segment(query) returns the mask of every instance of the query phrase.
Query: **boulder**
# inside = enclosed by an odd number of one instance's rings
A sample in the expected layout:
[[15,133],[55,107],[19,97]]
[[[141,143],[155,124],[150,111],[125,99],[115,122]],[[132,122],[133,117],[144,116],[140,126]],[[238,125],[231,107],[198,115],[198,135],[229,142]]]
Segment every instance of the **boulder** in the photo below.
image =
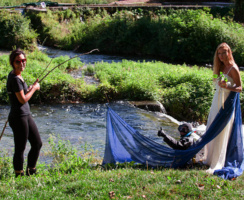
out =
[[128,101],[128,103],[136,107],[149,111],[164,113],[166,113],[166,111],[163,105],[158,101]]

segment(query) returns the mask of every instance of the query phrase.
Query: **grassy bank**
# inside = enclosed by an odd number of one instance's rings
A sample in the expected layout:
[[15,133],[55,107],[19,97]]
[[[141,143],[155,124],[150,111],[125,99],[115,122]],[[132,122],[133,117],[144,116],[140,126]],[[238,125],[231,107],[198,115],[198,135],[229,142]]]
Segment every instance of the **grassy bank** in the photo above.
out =
[[[53,103],[82,101],[87,102],[104,102],[116,100],[158,100],[164,105],[168,114],[179,120],[201,121],[204,122],[206,121],[211,104],[214,92],[214,87],[212,81],[213,74],[211,69],[203,68],[196,66],[191,67],[184,65],[175,65],[158,62],[136,62],[124,60],[120,63],[110,63],[101,62],[83,67],[83,64],[77,59],[72,60],[59,68],[54,70],[41,84],[41,90],[35,94],[31,100],[31,103]],[[47,55],[38,51],[35,51],[27,55],[28,61],[27,66],[23,74],[24,79],[26,80],[28,85],[32,84],[40,75],[51,60]],[[0,75],[0,103],[7,103],[8,99],[5,85],[6,85],[7,76],[11,69],[8,63],[8,56],[4,55],[0,57],[1,72]],[[68,72],[79,69],[82,70],[83,75],[88,75],[99,82],[96,84],[87,84],[83,76],[77,79],[73,78]],[[67,59],[69,57],[58,57],[53,60],[47,71]],[[244,113],[243,94],[241,93],[241,101],[242,113]],[[244,73],[241,71],[242,80],[244,80]]]
[[[158,100],[164,105],[169,115],[173,116],[180,120],[195,120],[204,122],[207,118],[209,110],[211,105],[214,92],[214,86],[212,80],[213,75],[211,69],[203,68],[196,66],[191,67],[184,65],[175,65],[158,62],[133,62],[124,60],[122,63],[114,63],[110,64],[106,63],[97,63],[94,68],[91,66],[87,68],[90,72],[94,71],[95,77],[99,79],[101,83],[98,87],[102,98],[107,99],[147,100]],[[244,73],[241,71],[242,81],[244,77]],[[242,112],[244,107],[242,103]],[[240,99],[243,103],[243,98]]]
[[190,166],[184,169],[171,169],[159,168],[155,169],[139,166],[134,166],[128,163],[114,167],[103,167],[96,163],[100,163],[95,158],[93,153],[89,152],[78,152],[64,141],[60,141],[56,143],[51,142],[51,150],[50,154],[55,158],[53,163],[49,165],[43,164],[37,164],[39,174],[36,176],[14,178],[12,166],[11,158],[4,156],[0,157],[0,178],[1,182],[0,193],[0,199],[203,199],[242,199],[244,195],[243,191],[244,183],[244,177],[243,175],[232,181],[222,179],[215,176],[205,173],[206,167],[198,165]]
[[151,11],[140,9],[130,9],[118,11],[114,13],[109,13],[105,10],[100,9],[96,11],[88,8],[78,8],[73,11],[69,10],[51,12],[36,14],[31,12],[27,13],[31,20],[34,28],[39,34],[39,40],[48,46],[57,46],[63,49],[76,49],[80,51],[86,51],[90,49],[97,48],[103,53],[114,54],[124,54],[154,56],[159,57],[171,62],[184,63],[212,63],[212,57],[217,46],[222,42],[227,42],[232,48],[236,62],[240,65],[244,66],[244,37],[243,33],[244,29],[242,25],[234,22],[230,13],[224,17],[220,17],[215,13],[215,18],[208,8],[195,10],[187,10],[181,9],[177,10],[169,9],[160,9]]
[[233,22],[233,13],[229,12],[223,16],[217,13],[211,14],[212,10],[208,9],[188,10],[181,9],[177,10],[169,9],[164,9],[148,10],[139,8],[133,9],[118,10],[113,13],[109,13],[104,9],[100,9],[94,10],[87,7],[78,7],[73,10],[69,9],[60,11],[52,11],[48,10],[47,13],[42,13],[26,12],[24,16],[17,12],[8,12],[5,10],[0,10],[0,33],[4,36],[0,40],[0,48],[11,49],[15,46],[32,50],[36,48],[37,41],[47,46],[57,47],[61,49],[76,50],[83,52],[98,48],[101,53],[114,54],[124,54],[150,56],[159,57],[167,62],[195,64],[212,63],[212,57],[217,46],[222,42],[226,42],[231,46],[236,61],[239,66],[244,66],[244,44],[243,25]]
[[243,176],[234,181],[225,181],[216,177],[208,175],[202,170],[174,170],[170,169],[158,170],[143,170],[130,168],[110,170],[105,171],[100,169],[81,168],[80,170],[68,174],[60,172],[43,174],[36,177],[16,179],[13,178],[5,181],[1,181],[0,197],[6,199],[222,199],[242,199],[244,195],[243,192],[244,181]]

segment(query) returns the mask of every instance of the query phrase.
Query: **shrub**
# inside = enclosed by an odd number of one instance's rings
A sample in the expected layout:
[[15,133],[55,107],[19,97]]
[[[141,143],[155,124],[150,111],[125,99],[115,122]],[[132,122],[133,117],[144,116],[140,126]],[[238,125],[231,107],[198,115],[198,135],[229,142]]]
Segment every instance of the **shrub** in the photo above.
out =
[[114,100],[118,99],[139,100],[157,100],[161,101],[170,115],[176,117],[177,119],[206,121],[213,96],[212,70],[208,69],[195,67],[189,68],[188,66],[170,65],[159,62],[154,63],[148,62],[133,62],[124,60],[122,63],[114,63],[110,64],[106,63],[97,63],[95,66],[95,76],[100,80],[103,87],[106,86],[107,90],[103,90],[105,96]]
[[35,49],[36,47],[36,39],[38,35],[38,34],[33,31],[30,26],[30,20],[27,18],[21,15],[21,13],[17,12],[13,12],[11,13],[5,10],[0,10],[0,36],[1,34],[0,40],[0,44],[1,48],[9,49],[13,49],[15,47],[19,47],[23,49]]
[[164,9],[151,11],[140,9],[129,9],[116,12],[112,14],[100,9],[94,10],[83,8],[78,8],[73,10],[58,11],[36,14],[30,13],[26,13],[31,19],[34,27],[40,35],[40,41],[45,43],[48,46],[56,46],[63,49],[76,49],[80,51],[87,51],[95,48],[99,49],[101,53],[118,54],[126,54],[152,56],[160,57],[166,61],[182,63],[184,62],[188,63],[199,64],[212,63],[213,54],[218,44],[225,42],[229,44],[233,50],[234,56],[238,65],[244,65],[244,53],[243,55],[244,43],[243,26],[232,21],[231,17],[214,18],[209,8],[194,10],[189,9],[169,10]]

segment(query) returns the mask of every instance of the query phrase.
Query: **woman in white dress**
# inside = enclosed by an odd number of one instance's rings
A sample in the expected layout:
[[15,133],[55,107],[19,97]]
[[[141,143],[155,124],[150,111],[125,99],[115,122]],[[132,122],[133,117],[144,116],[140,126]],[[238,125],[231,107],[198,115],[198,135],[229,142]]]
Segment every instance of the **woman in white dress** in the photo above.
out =
[[[214,60],[213,73],[220,77],[221,73],[227,80],[220,80],[220,78],[214,78],[214,82],[216,85],[216,91],[213,100],[208,119],[207,125],[207,129],[211,124],[222,106],[224,109],[224,103],[231,91],[238,92],[242,92],[242,86],[239,69],[234,60],[232,54],[232,52],[228,44],[222,42],[217,48],[214,56]],[[234,120],[234,112],[231,119],[219,135],[206,145],[204,149],[205,159],[204,163],[210,167],[206,172],[213,174],[214,170],[221,169],[224,167],[225,163],[227,148],[228,143],[231,133]]]

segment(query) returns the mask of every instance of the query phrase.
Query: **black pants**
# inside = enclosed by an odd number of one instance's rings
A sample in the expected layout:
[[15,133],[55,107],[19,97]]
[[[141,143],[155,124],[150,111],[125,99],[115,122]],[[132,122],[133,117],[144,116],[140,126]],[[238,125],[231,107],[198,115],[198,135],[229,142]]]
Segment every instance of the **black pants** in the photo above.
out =
[[9,118],[9,124],[13,131],[15,147],[13,161],[14,169],[20,171],[18,170],[23,170],[24,156],[24,151],[26,147],[27,141],[28,140],[29,140],[31,147],[30,152],[29,150],[28,156],[27,167],[34,168],[35,168],[39,155],[41,147],[42,147],[42,142],[36,125],[34,121],[31,116],[31,115],[21,117],[17,118]]

